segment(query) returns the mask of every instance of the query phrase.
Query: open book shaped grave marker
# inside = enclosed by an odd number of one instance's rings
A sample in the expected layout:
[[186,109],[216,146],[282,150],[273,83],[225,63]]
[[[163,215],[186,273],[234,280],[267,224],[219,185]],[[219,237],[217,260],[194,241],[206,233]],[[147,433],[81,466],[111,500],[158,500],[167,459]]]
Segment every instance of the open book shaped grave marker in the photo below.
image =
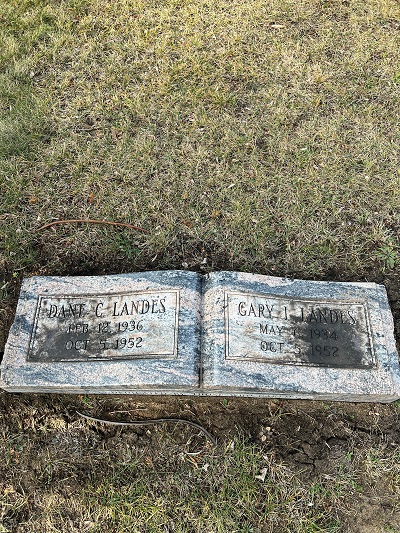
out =
[[11,329],[2,364],[0,386],[9,391],[88,393],[174,394],[306,398],[358,401],[392,401],[400,397],[400,371],[393,333],[393,321],[384,287],[371,283],[346,283],[294,280],[234,272],[222,272],[203,275],[185,271],[164,271],[93,277],[33,277],[24,281],[14,323]]

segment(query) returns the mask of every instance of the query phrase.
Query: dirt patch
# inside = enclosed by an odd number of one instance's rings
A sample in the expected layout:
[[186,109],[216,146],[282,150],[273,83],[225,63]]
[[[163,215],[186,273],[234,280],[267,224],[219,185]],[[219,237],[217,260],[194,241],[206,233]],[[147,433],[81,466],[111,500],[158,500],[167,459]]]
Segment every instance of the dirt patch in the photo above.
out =
[[[400,445],[400,408],[396,405],[333,403],[310,401],[289,401],[234,398],[134,397],[27,395],[0,393],[0,425],[3,438],[3,456],[8,458],[0,468],[3,489],[9,490],[17,508],[2,518],[11,532],[27,531],[19,526],[28,520],[29,509],[37,514],[44,511],[37,500],[55,492],[67,500],[80,490],[83,484],[98,484],[113,471],[115,465],[134,463],[160,471],[159,484],[173,472],[181,471],[183,455],[198,469],[212,460],[219,462],[235,438],[243,439],[266,457],[273,457],[273,464],[282,464],[311,491],[327,490],[325,486],[336,480],[337,490],[346,490],[346,505],[334,511],[340,518],[341,527],[335,531],[360,532],[382,531],[382,527],[400,528],[399,494],[398,489],[399,463],[393,462]],[[174,417],[186,419],[201,424],[217,438],[218,443],[215,449],[199,431],[192,427],[166,423],[161,426],[121,427],[88,422],[77,416],[76,410],[97,416],[127,421],[141,419]],[[17,500],[28,494],[29,504],[17,506]]]

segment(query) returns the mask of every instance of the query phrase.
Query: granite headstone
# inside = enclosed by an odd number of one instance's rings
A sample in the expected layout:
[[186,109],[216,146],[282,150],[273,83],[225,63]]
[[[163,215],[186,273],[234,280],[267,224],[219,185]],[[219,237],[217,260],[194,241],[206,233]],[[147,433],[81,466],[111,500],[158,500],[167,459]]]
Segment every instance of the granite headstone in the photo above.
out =
[[2,364],[0,386],[8,391],[33,392],[176,394],[305,398],[357,401],[392,401],[400,397],[400,368],[393,332],[393,321],[384,287],[371,283],[314,282],[234,272],[222,272],[203,275],[185,271],[165,271],[94,277],[33,277],[24,281],[14,323],[11,329]]

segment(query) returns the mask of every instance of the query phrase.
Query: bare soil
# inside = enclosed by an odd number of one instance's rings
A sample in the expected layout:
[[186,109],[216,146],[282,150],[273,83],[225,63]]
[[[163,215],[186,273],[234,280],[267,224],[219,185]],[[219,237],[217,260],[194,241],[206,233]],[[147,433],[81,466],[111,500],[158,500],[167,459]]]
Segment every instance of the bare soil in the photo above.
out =
[[[21,507],[21,513],[13,509],[10,516],[3,516],[3,523],[13,532],[29,531],[21,525],[27,520],[27,512],[39,512],[40,500],[53,491],[67,499],[85,482],[98,480],[109,472],[112,464],[123,461],[128,449],[134,449],[139,460],[163,471],[172,467],[181,450],[194,454],[194,461],[201,462],[198,453],[219,455],[238,434],[267,454],[272,454],[277,463],[283,463],[305,483],[318,485],[318,480],[334,479],[339,473],[357,479],[348,507],[343,509],[341,531],[356,533],[371,533],[383,531],[400,531],[400,515],[399,502],[385,475],[378,471],[376,479],[360,463],[367,460],[373,450],[381,451],[377,462],[381,463],[386,452],[390,457],[400,446],[400,409],[397,405],[333,403],[313,401],[291,401],[233,398],[229,399],[174,397],[93,397],[46,395],[25,395],[0,393],[0,414],[2,439],[12,440],[21,447],[14,446],[12,454],[0,468],[1,475],[6,487],[11,486],[18,493],[27,495],[30,504]],[[130,420],[171,417],[187,419],[203,425],[218,439],[215,451],[201,433],[188,426],[171,424],[125,428],[85,422],[75,413],[78,409],[99,417],[110,417],[116,420]]]

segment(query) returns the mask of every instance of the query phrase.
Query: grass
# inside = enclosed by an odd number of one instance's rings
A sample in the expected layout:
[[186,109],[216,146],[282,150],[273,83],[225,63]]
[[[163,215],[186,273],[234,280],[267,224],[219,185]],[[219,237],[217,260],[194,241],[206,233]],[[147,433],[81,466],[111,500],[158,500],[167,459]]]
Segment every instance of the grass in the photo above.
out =
[[[253,412],[252,429],[245,432],[231,429],[224,435],[214,428],[219,437],[218,446],[213,448],[187,428],[154,427],[147,430],[111,428],[88,423],[76,417],[75,410],[85,408],[87,401],[84,397],[31,396],[5,395],[0,394],[2,432],[0,442],[0,453],[5,459],[0,467],[0,523],[4,532],[119,532],[253,532],[328,533],[352,531],[375,524],[395,531],[399,524],[400,470],[398,434],[387,430],[397,417],[395,406],[344,406],[330,409],[331,428],[327,428],[326,409],[320,403],[256,401],[246,409],[244,400],[232,400],[229,411],[216,400],[206,399],[195,406],[201,417],[211,410],[213,423],[234,419],[240,424]],[[147,409],[177,409],[181,402],[176,399],[156,399],[154,404],[147,398],[104,399],[92,397],[92,409],[136,410],[145,404]],[[309,443],[308,460],[314,464],[314,472],[306,471],[307,464],[291,459],[306,441],[293,440],[293,425],[313,426],[314,441]],[[361,430],[353,424],[354,417],[360,425],[371,417],[370,409],[387,421],[387,428],[379,425],[379,432]],[[271,442],[262,442],[258,437],[261,419],[271,424]],[[334,426],[337,434],[344,429],[348,437],[324,444]],[[329,466],[320,464],[328,452]],[[183,410],[189,409],[189,404],[182,404]]]
[[[107,527],[116,527],[128,531],[132,530],[132,524],[141,524],[150,531],[160,531],[164,526],[178,531],[254,531],[258,527],[268,527],[270,531],[283,530],[321,531],[327,523],[329,530],[332,519],[326,520],[324,514],[319,511],[320,504],[326,495],[321,498],[313,494],[311,503],[310,492],[301,487],[298,479],[282,464],[274,464],[274,459],[261,454],[254,446],[236,440],[234,449],[217,458],[212,458],[194,471],[192,465],[187,472],[182,467],[178,476],[169,472],[146,472],[141,475],[140,466],[134,478],[146,479],[147,483],[137,484],[130,471],[127,480],[123,472],[122,477],[90,486],[88,490],[89,500],[97,508],[98,516],[107,519]],[[268,468],[268,478],[262,483],[255,478],[258,469],[261,465]],[[325,494],[332,495],[328,489]]]
[[[388,285],[400,336],[399,279],[400,171],[398,161],[400,106],[400,5],[394,0],[217,0],[113,0],[0,0],[0,351],[3,347],[14,309],[21,277],[36,274],[77,274],[183,268],[205,271],[227,269],[303,278],[382,281]],[[252,411],[230,421],[242,436],[232,435],[235,446],[196,458],[180,451],[170,440],[165,447],[143,447],[147,434],[126,446],[124,433],[108,434],[67,423],[41,399],[32,410],[21,397],[2,396],[1,416],[10,415],[2,435],[0,532],[112,531],[319,532],[345,531],[360,509],[389,530],[396,530],[399,495],[398,440],[393,447],[384,440],[369,442],[377,428],[366,430],[367,440],[344,444],[336,471],[311,478],[289,462],[300,451],[283,443],[266,449],[245,430]],[[150,234],[106,226],[68,225],[36,232],[47,221],[73,218],[110,220],[143,226]],[[220,404],[226,416],[234,402]],[[266,468],[265,482],[255,478]],[[327,405],[326,418],[335,415]]]
[[[10,270],[21,268],[27,273],[38,270],[61,273],[84,272],[96,268],[122,270],[187,267],[209,269],[228,268],[307,277],[366,277],[398,265],[399,177],[397,149],[400,93],[399,72],[398,4],[393,1],[343,2],[291,1],[188,1],[64,1],[2,2],[1,92],[2,114],[0,148],[3,222],[4,258]],[[91,217],[136,223],[150,230],[150,236],[100,227],[75,226],[34,234],[42,222],[58,219]]]

